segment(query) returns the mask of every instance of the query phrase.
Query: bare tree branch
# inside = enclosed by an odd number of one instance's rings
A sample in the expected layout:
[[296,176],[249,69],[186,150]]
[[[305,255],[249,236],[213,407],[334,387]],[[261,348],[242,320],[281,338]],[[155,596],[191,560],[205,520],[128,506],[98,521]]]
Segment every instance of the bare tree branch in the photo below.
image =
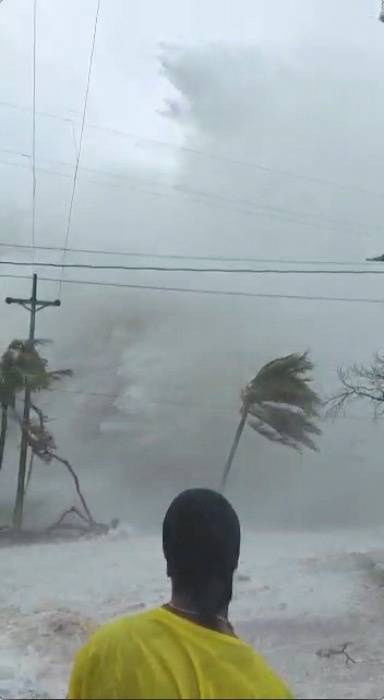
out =
[[33,403],[31,403],[31,408],[37,416],[39,421],[40,426],[43,430],[45,423],[46,423],[48,419],[37,405]]
[[341,387],[334,395],[330,397],[326,403],[327,407],[326,415],[334,417],[346,411],[347,407],[355,401],[368,401],[372,408],[374,417],[377,418],[384,414],[384,356],[376,353],[371,364],[367,366],[355,364],[348,368],[340,368],[338,371],[338,377]]
[[89,525],[89,520],[74,506],[72,506],[72,507],[64,511],[63,513],[58,520],[58,521],[53,524],[47,528],[49,531],[58,528],[63,522],[67,517],[68,515],[73,514],[80,518],[81,520]]
[[[53,524],[47,528],[48,532],[62,527],[73,530],[80,530],[84,532],[89,532],[91,529],[105,534],[111,528],[113,528],[116,521],[112,521],[111,525],[109,526],[103,523],[99,523],[94,521],[90,522],[88,518],[80,512],[78,508],[72,505],[72,507],[64,511],[58,520]],[[70,515],[75,515],[85,524],[76,524],[66,523],[64,526],[64,520]]]
[[50,458],[54,459],[64,465],[67,469],[71,475],[74,482],[77,493],[90,523],[94,524],[95,521],[92,515],[84,497],[81,491],[80,484],[78,477],[75,471],[69,462],[55,453],[50,453]]
[[351,657],[347,650],[351,643],[349,642],[345,642],[338,647],[322,649],[318,650],[316,654],[319,658],[323,658],[328,659],[334,656],[341,655],[345,656],[345,663],[347,667],[351,664],[355,664],[358,662],[352,657]]

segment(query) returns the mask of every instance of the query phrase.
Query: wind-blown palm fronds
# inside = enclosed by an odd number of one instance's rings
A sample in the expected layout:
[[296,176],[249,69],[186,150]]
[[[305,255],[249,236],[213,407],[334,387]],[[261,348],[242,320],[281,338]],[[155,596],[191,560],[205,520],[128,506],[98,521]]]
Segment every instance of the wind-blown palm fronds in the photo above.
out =
[[311,379],[308,373],[314,369],[307,353],[299,354],[295,353],[272,361],[266,364],[241,392],[242,405],[241,410],[241,418],[229,456],[223,473],[222,488],[225,487],[243,430],[247,422],[256,431],[271,441],[280,443],[300,451],[305,447],[313,450],[317,449],[313,439],[313,435],[320,435],[321,431],[315,423],[321,404],[320,398],[309,386]]
[[23,388],[28,384],[32,391],[40,391],[49,388],[52,381],[57,380],[65,376],[72,376],[72,371],[68,369],[51,371],[47,370],[48,361],[42,357],[36,348],[44,342],[40,340],[28,341],[14,340],[3,355],[1,364],[3,369],[3,374],[7,376],[10,384],[13,384],[14,390],[19,390]]
[[48,343],[49,341],[39,339],[31,340],[17,340],[12,341],[0,359],[0,400],[1,410],[0,433],[0,468],[1,470],[4,455],[8,424],[8,409],[15,407],[16,395],[28,386],[32,393],[49,389],[53,382],[72,375],[72,371],[68,369],[48,371],[47,366],[49,362],[38,353],[37,347]]
[[30,341],[14,340],[9,346],[2,358],[2,364],[3,370],[14,387],[15,391],[20,390],[28,384],[33,391],[37,391],[48,388],[49,382],[46,369],[47,361],[41,357],[36,349],[34,342]]
[[[42,339],[22,340],[17,339],[12,341],[0,359],[0,406],[1,410],[0,427],[0,470],[3,462],[7,434],[8,420],[8,409],[13,408],[13,416],[17,421],[23,434],[27,440],[27,451],[31,452],[27,479],[25,484],[24,472],[19,469],[19,477],[16,496],[15,513],[22,512],[22,507],[25,494],[32,475],[33,461],[35,456],[48,463],[55,459],[65,465],[73,478],[81,500],[83,499],[76,474],[70,464],[57,455],[54,439],[45,426],[46,418],[38,407],[33,402],[29,404],[37,417],[37,421],[20,417],[15,409],[17,394],[25,390],[30,403],[31,395],[42,390],[49,390],[54,382],[73,374],[70,369],[48,371],[48,361],[39,354],[38,347],[50,342]],[[93,519],[84,500],[87,517]]]
[[272,441],[281,443],[300,451],[303,446],[313,450],[317,452],[317,447],[310,435],[321,435],[321,430],[314,424],[313,420],[308,419],[303,411],[294,411],[291,406],[285,405],[276,405],[264,403],[262,406],[253,405],[249,412],[250,416],[247,423],[258,432]]

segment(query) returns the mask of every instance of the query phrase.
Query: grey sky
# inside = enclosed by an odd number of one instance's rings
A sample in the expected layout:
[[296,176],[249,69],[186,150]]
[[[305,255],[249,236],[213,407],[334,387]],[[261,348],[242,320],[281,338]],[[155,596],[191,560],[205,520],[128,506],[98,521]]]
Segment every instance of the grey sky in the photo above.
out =
[[[379,3],[369,0],[215,2],[102,0],[85,136],[70,239],[71,246],[162,253],[360,261],[369,253],[382,252],[382,207],[384,26],[377,21]],[[55,361],[62,364],[75,355],[76,378],[69,388],[78,392],[99,391],[119,396],[103,404],[86,397],[50,399],[61,441],[88,474],[94,467],[101,484],[106,463],[112,461],[122,482],[142,493],[149,477],[162,479],[157,496],[165,499],[171,489],[199,478],[214,482],[227,448],[226,439],[235,421],[240,386],[271,355],[311,347],[318,366],[316,378],[326,390],[334,383],[335,368],[343,362],[364,361],[382,343],[382,306],[243,300],[65,287],[63,310],[40,317],[38,331],[57,340]],[[37,115],[37,186],[37,242],[63,246],[96,3],[92,0],[38,0],[37,110],[58,116]],[[0,6],[0,101],[23,109],[0,105],[1,239],[31,242],[31,129],[32,1],[6,0]],[[326,498],[335,460],[348,467],[357,450],[348,422],[326,431],[320,456],[299,460],[248,435],[237,468],[244,474],[236,495],[252,511],[255,452],[273,514],[284,506],[282,493],[298,494],[298,511],[317,507],[316,490]],[[83,272],[81,278],[274,293],[384,297],[382,278],[228,277]],[[26,319],[21,312],[2,309],[2,342],[11,334],[24,335]],[[372,473],[377,467],[371,427],[363,428],[361,454]],[[0,280],[1,295],[27,293],[29,283]],[[111,425],[128,425],[118,439],[104,435]],[[335,486],[335,504],[344,485],[344,473]],[[57,284],[44,284],[44,293],[56,295]],[[350,489],[361,489],[359,469]],[[56,254],[40,253],[41,260],[59,260]],[[5,251],[4,255],[25,259],[27,254]],[[323,507],[333,515],[337,509],[331,501]],[[111,368],[100,379],[96,367]],[[46,485],[37,481],[35,498]]]

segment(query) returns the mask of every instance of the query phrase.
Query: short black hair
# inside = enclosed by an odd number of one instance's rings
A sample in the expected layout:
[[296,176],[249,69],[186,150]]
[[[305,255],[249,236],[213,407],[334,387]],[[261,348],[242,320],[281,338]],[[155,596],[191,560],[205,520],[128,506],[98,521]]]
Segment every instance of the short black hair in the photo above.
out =
[[163,522],[163,547],[168,569],[168,574],[172,580],[174,587],[189,594],[198,608],[205,616],[217,614],[223,607],[228,605],[232,596],[232,585],[233,573],[237,569],[240,552],[241,531],[239,519],[234,509],[224,496],[212,490],[197,488],[182,492],[170,505]]

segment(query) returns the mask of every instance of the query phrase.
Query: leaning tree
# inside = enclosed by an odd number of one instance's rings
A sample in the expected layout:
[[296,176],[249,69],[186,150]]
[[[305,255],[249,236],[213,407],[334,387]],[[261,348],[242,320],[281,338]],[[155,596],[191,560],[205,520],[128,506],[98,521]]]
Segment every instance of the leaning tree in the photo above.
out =
[[[28,475],[22,492],[18,492],[15,507],[19,505],[20,497],[23,501],[32,473],[33,460],[36,457],[47,464],[56,461],[64,466],[71,476],[84,511],[84,518],[89,524],[93,524],[94,520],[81,490],[78,477],[71,464],[57,453],[54,437],[47,429],[46,424],[48,419],[36,403],[36,394],[44,390],[49,390],[55,382],[65,377],[72,376],[72,370],[68,369],[49,371],[48,362],[38,351],[38,347],[49,342],[36,339],[32,341],[14,340],[9,346],[0,359],[0,400],[1,410],[0,433],[0,470],[2,465],[7,435],[8,415],[10,408],[12,417],[16,420],[22,432],[26,435],[30,456]],[[18,395],[28,386],[31,393],[31,408],[32,416],[26,425],[17,408]],[[71,509],[79,514],[78,509]]]
[[[40,357],[36,346],[43,341],[32,341],[13,340],[0,358],[0,393],[1,415],[0,444],[0,469],[2,468],[8,427],[8,417],[10,408],[15,413],[17,395],[24,390],[27,384],[33,393],[48,388],[53,380],[46,368],[46,361]],[[68,370],[62,373],[68,374]]]
[[[39,459],[46,464],[50,464],[55,461],[64,466],[72,478],[78,496],[84,511],[84,518],[90,526],[96,524],[81,489],[79,479],[74,468],[69,461],[60,456],[57,452],[57,447],[55,439],[52,433],[48,430],[46,425],[48,418],[34,403],[33,408],[36,418],[30,421],[27,431],[27,442],[31,450],[31,454]],[[74,512],[83,517],[80,511],[75,508],[71,508],[69,512]],[[31,471],[28,475],[27,486],[31,476]]]
[[244,429],[247,424],[257,432],[270,440],[301,451],[304,446],[312,450],[317,450],[313,436],[322,434],[316,422],[321,404],[320,396],[309,386],[311,379],[310,372],[314,369],[307,353],[299,354],[295,353],[273,360],[262,367],[258,373],[241,392],[241,400],[240,419],[229,455],[223,472],[221,486],[224,491]]

